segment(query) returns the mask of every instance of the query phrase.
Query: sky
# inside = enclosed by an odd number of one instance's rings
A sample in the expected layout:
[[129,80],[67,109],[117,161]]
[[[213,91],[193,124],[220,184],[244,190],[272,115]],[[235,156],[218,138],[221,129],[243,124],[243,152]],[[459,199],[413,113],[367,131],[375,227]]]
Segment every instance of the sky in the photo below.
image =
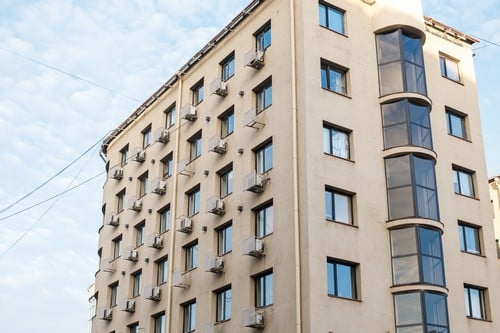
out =
[[[0,327],[7,332],[26,333],[30,332],[87,333],[87,288],[93,281],[97,266],[97,231],[102,222],[101,210],[104,163],[99,155],[100,143],[103,137],[131,113],[239,12],[248,4],[249,0],[12,0],[0,0],[0,169],[4,176],[0,181]],[[488,171],[488,176],[500,174],[500,155],[495,146],[500,142],[499,120],[496,97],[500,82],[499,67],[500,47],[483,42],[477,45],[475,60]],[[423,0],[424,13],[461,31],[492,42],[500,42],[500,10],[497,0]],[[88,150],[82,157],[40,190],[6,210],[12,204],[64,168]],[[26,211],[21,211],[75,186],[70,192]]]

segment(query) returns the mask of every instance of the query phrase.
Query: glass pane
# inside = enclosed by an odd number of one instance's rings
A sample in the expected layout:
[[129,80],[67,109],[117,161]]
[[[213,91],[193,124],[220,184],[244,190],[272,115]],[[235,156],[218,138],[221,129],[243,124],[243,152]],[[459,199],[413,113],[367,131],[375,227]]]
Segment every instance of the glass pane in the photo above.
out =
[[273,275],[271,274],[269,274],[265,276],[265,305],[268,305],[273,304]]
[[455,115],[449,113],[448,115],[449,121],[448,129],[449,133],[459,137],[463,138],[465,137],[464,132],[465,134],[464,129],[463,120],[462,118]]
[[409,102],[409,107],[410,121],[425,127],[430,127],[429,112],[428,107],[421,105],[416,104]]
[[327,71],[326,67],[323,67],[322,65],[321,72],[321,80],[322,88],[328,89],[329,88],[328,86]]
[[469,288],[464,288],[464,301],[466,313],[466,316],[471,316],[470,307],[469,292]]
[[190,307],[190,315],[189,328],[190,330],[194,330],[196,327],[196,303],[193,303]]
[[332,154],[343,158],[349,158],[349,147],[348,134],[340,131],[334,130],[332,128],[331,132]]
[[384,135],[384,148],[388,148],[406,145],[408,145],[408,131],[406,122],[401,124],[395,125],[385,127],[383,131]]
[[351,223],[351,212],[350,197],[346,195],[338,193],[334,193],[334,210],[335,208],[334,217],[335,221],[346,223],[348,224]]
[[420,324],[422,323],[421,302],[420,293],[407,293],[405,294],[400,294],[394,295],[395,308],[396,324],[398,326],[403,325]]
[[448,318],[447,313],[446,298],[444,295],[426,292],[424,294],[427,324],[431,324],[443,326],[448,326]]
[[[397,328],[396,333],[424,333],[422,325],[416,325],[418,326],[413,326],[407,327]],[[433,331],[432,333],[434,333]]]
[[434,171],[434,162],[431,160],[418,157],[414,156],[413,158],[414,168],[414,174],[416,185],[423,186],[432,189],[436,188],[435,182]]
[[426,85],[424,68],[410,63],[405,63],[406,85],[406,92],[414,92],[419,93],[426,96]]
[[325,127],[323,129],[323,151],[330,154],[332,153],[331,149],[330,134],[330,129]]
[[400,123],[406,123],[407,119],[407,114],[406,109],[407,103],[403,100],[395,102],[381,105],[382,110],[383,122],[383,126]]
[[428,257],[429,256],[422,256],[421,261],[422,259],[422,266],[423,282],[437,285],[444,286],[443,263],[441,259]]
[[453,170],[453,180],[454,192],[456,193],[460,193],[460,190],[458,172],[457,170]]
[[390,234],[391,234],[391,248],[393,256],[398,256],[412,254],[417,254],[416,235],[415,228],[411,227],[413,228],[408,228],[392,230]]
[[319,24],[322,26],[326,27],[327,23],[326,18],[326,7],[324,5],[320,4],[319,7]]
[[378,63],[381,64],[400,60],[399,34],[399,31],[395,31],[387,34],[381,34],[377,35],[377,43]]
[[354,298],[353,289],[352,273],[352,269],[350,266],[336,263],[337,275],[337,296],[349,298]]
[[418,228],[419,235],[420,249],[421,253],[427,255],[433,256],[440,257],[442,256],[441,247],[441,235],[439,231],[429,229],[425,228]]
[[479,236],[478,231],[476,228],[470,227],[464,227],[465,235],[465,241],[467,248],[466,247],[467,252],[475,253],[478,254],[480,253],[479,240]]
[[223,295],[224,297],[223,301],[224,307],[224,319],[226,320],[231,318],[231,308],[232,294],[232,290],[230,289],[226,291],[225,291]]
[[325,199],[326,215],[326,219],[329,220],[333,220],[333,200],[332,196],[333,196],[332,192],[326,191],[325,192]]
[[414,63],[418,65],[423,66],[422,45],[420,38],[416,37],[410,37],[403,34],[403,40],[404,60]]
[[439,218],[438,213],[438,209],[437,194],[435,190],[431,190],[427,189],[417,186],[416,189],[417,211],[417,216],[427,218],[433,219],[437,220]]
[[272,233],[273,231],[273,206],[270,206],[265,209],[265,226],[266,234]]
[[407,186],[407,187],[392,189],[388,191],[389,217],[393,219],[414,216],[413,195],[411,186]]
[[395,62],[379,66],[380,92],[381,95],[386,95],[403,91],[403,85],[401,63],[399,62]]
[[273,165],[272,164],[272,155],[273,149],[272,145],[268,145],[265,149],[265,153],[264,160],[265,158],[264,170],[266,171],[271,169]]
[[477,289],[473,288],[469,288],[471,312],[470,316],[476,318],[482,318],[481,297],[481,291]]
[[464,230],[464,226],[459,225],[458,228],[459,237],[460,249],[461,251],[465,251],[466,249],[465,243]]
[[272,103],[272,86],[268,86],[270,87],[265,88],[264,95],[264,108],[265,108],[269,107]]
[[328,27],[331,29],[340,33],[344,33],[343,24],[343,13],[342,13],[338,11],[333,8],[328,8]]
[[334,295],[335,293],[335,283],[334,278],[335,280],[334,269],[334,264],[329,262],[327,264],[327,293],[330,295]]
[[427,325],[426,328],[426,332],[433,333],[447,333],[449,332],[448,328],[439,327],[435,326]]
[[424,147],[430,149],[432,149],[432,141],[431,132],[430,128],[428,128],[412,124],[411,129],[411,141],[412,145]]
[[330,68],[329,71],[329,80],[330,86],[329,88],[334,91],[340,93],[344,93],[346,92],[345,87],[344,76],[342,72],[337,70],[334,70]]
[[386,159],[385,161],[387,178],[387,186],[390,190],[390,188],[402,186],[407,185],[411,185],[410,159],[409,155],[399,157]]
[[440,62],[440,66],[441,74],[442,76],[446,76],[446,62],[445,58],[441,57],[439,58]]
[[461,192],[460,193],[468,196],[472,196],[474,195],[473,188],[472,179],[471,175],[465,172],[459,172],[459,176],[460,186]]
[[446,68],[446,76],[451,79],[457,81],[459,81],[459,77],[458,64],[455,62],[449,59],[447,59],[445,60]]
[[418,259],[416,255],[413,256],[393,258],[393,282],[395,285],[404,284],[414,283],[419,281]]

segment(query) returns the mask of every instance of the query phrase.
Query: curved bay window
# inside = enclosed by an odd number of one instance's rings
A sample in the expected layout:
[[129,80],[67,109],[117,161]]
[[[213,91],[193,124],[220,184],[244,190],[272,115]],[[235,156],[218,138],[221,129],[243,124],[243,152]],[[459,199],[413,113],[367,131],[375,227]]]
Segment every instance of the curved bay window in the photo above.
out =
[[380,94],[383,96],[393,93],[408,92],[413,92],[425,95],[427,94],[422,46],[422,41],[420,37],[399,29],[391,32],[381,33],[376,35],[379,74]]
[[400,146],[411,145],[432,149],[432,140],[429,113],[429,107],[406,99],[405,99],[381,105],[383,126],[384,142],[384,149]]
[[414,154],[409,154],[385,159],[389,219],[395,219],[411,217],[418,217],[439,220],[438,202],[434,166],[434,161]]

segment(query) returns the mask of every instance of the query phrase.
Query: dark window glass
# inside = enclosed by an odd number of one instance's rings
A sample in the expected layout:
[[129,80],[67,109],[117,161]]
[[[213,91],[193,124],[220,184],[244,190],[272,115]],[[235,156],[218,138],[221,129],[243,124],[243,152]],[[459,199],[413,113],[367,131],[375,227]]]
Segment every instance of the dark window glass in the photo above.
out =
[[322,88],[326,89],[345,95],[347,94],[347,80],[346,78],[347,74],[347,70],[338,66],[324,62],[322,62],[321,67],[321,80]]
[[328,294],[330,295],[352,299],[356,299],[356,277],[355,273],[356,269],[356,265],[332,260],[327,261],[327,282]]
[[440,56],[439,58],[440,62],[440,66],[441,74],[442,76],[455,81],[459,82],[460,80],[458,61],[450,59],[450,58],[444,56]]
[[326,189],[325,192],[326,219],[347,224],[353,224],[352,211],[352,195],[330,189]]
[[348,159],[350,158],[349,147],[349,133],[345,131],[329,126],[323,125],[323,151],[328,154],[329,154],[343,158]]
[[168,258],[163,258],[157,262],[157,284],[160,285],[167,282],[168,276]]
[[467,139],[467,135],[465,123],[465,116],[448,110],[446,112],[448,134],[464,139]]
[[188,216],[190,217],[196,214],[200,211],[200,191],[199,187],[198,187],[193,190],[188,193],[187,192],[188,200]]
[[196,241],[196,243],[189,245],[185,247],[185,267],[186,271],[191,270],[197,268],[198,264],[198,244]]
[[461,251],[475,254],[479,254],[481,253],[479,233],[479,228],[468,225],[463,224],[459,224],[458,227],[460,246]]
[[471,197],[474,197],[474,193],[473,174],[470,172],[461,169],[453,167],[453,181],[454,189],[455,193],[460,194]]
[[194,332],[196,328],[196,302],[194,302],[184,305],[184,319],[183,332],[185,333]]
[[225,137],[229,135],[234,132],[234,111],[231,109],[230,111],[225,113],[220,117],[221,125],[221,137]]
[[216,296],[217,298],[217,306],[216,321],[223,321],[231,319],[231,310],[232,296],[232,292],[231,288],[228,288],[221,291],[218,291]]
[[195,106],[199,104],[203,101],[204,97],[204,83],[202,79],[201,81],[191,88],[192,92],[192,104]]
[[262,111],[272,105],[272,82],[267,82],[264,86],[260,87],[255,90],[256,100],[256,105],[257,113],[261,112]]
[[256,307],[264,307],[273,304],[273,273],[271,272],[254,278],[255,280],[255,284],[256,290],[255,289],[256,296],[255,294],[256,302]]
[[264,50],[271,45],[271,23],[267,24],[255,34],[257,50],[262,51]]
[[234,53],[221,63],[221,72],[222,70],[221,77],[222,81],[226,81],[234,75],[235,71],[235,60]]
[[154,333],[165,333],[166,322],[165,321],[165,315],[166,314],[162,313],[158,315],[156,315],[153,317],[154,325]]
[[199,132],[188,140],[190,147],[190,160],[193,160],[201,156],[202,148],[202,136],[201,132]]
[[321,3],[319,5],[319,19],[320,25],[338,33],[344,34],[344,12],[338,9],[328,5]]
[[465,305],[466,313],[467,317],[479,319],[487,319],[486,313],[485,298],[485,289],[469,286],[465,285],[464,288],[464,293]]
[[266,172],[273,168],[273,161],[272,157],[273,153],[273,149],[272,142],[269,143],[255,150],[256,165],[256,169],[257,173],[261,174]]
[[273,231],[273,205],[271,204],[258,209],[254,211],[255,215],[255,221],[256,237],[261,238],[272,233]]
[[233,225],[229,224],[217,230],[218,238],[218,255],[223,255],[231,251],[232,251],[232,226]]

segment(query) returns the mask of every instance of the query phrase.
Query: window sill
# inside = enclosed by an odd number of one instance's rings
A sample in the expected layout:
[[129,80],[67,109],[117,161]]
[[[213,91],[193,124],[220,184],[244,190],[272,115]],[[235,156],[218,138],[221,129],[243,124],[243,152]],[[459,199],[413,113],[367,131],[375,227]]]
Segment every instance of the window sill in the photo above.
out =
[[218,325],[223,324],[230,321],[232,319],[230,318],[228,319],[220,320],[215,322],[214,325]]
[[467,138],[462,137],[455,135],[451,133],[448,133],[449,136],[462,140],[469,143],[472,143],[472,141]]
[[487,257],[481,253],[467,252],[469,251],[460,250],[460,252],[466,254],[478,257],[485,258]]
[[271,104],[261,109],[256,108],[256,113],[257,115],[263,112],[268,109],[273,105]]
[[331,294],[327,294],[328,296],[329,297],[337,299],[345,300],[350,301],[360,302],[361,304],[362,300],[361,299],[353,298],[351,298],[343,297]]
[[331,29],[328,27],[320,24],[319,26],[324,29],[330,32],[332,32],[338,35],[343,37],[348,38],[348,37],[349,36],[344,33],[337,31],[333,29]]
[[195,212],[197,213],[194,213],[190,215],[186,216],[189,218],[192,218],[199,214],[199,212]]
[[273,304],[267,304],[269,305],[257,306],[256,305],[256,309],[263,309],[268,308],[273,306]]
[[450,81],[458,84],[464,86],[464,84],[460,81],[455,80],[449,77],[442,75],[441,74],[442,78],[446,79]]
[[492,320],[484,318],[485,319],[481,318],[478,318],[474,317],[466,316],[467,319],[479,321],[484,322],[489,322],[489,323],[493,322]]
[[136,245],[135,248],[136,249],[142,248],[141,247],[145,244],[143,243]]
[[332,223],[333,223],[346,226],[358,229],[360,227],[358,226],[353,224],[340,221],[332,220],[330,219],[326,219],[327,222]]
[[347,94],[346,94],[332,90],[328,88],[326,88],[322,86],[322,89],[335,94],[349,99],[352,99],[352,97],[351,97]]
[[223,253],[219,253],[218,256],[225,256],[233,252],[231,251],[233,250],[228,250],[230,251],[227,251]]
[[235,132],[233,131],[224,135],[221,135],[221,139],[224,139],[228,137]]
[[456,195],[462,197],[472,199],[478,201],[479,201],[479,199],[473,196],[471,196],[464,194],[456,192],[454,192]]
[[197,269],[199,267],[193,267],[195,268],[191,268],[186,270],[182,273],[183,275],[191,272]]
[[162,235],[168,232],[170,229],[169,228],[163,231],[161,231],[160,230],[159,235]]
[[354,163],[355,163],[355,161],[349,158],[345,158],[340,156],[325,152],[323,152],[324,154],[325,155],[335,158],[349,162]]
[[233,192],[230,192],[224,195],[221,195],[220,199],[224,199],[231,195]]
[[189,162],[186,164],[188,165],[192,163],[197,160],[197,159],[201,157],[201,154],[195,157],[191,158],[190,158]]
[[272,233],[274,232],[271,232],[267,234],[262,236],[262,237],[255,236],[256,238],[257,239],[262,240],[274,234]]

